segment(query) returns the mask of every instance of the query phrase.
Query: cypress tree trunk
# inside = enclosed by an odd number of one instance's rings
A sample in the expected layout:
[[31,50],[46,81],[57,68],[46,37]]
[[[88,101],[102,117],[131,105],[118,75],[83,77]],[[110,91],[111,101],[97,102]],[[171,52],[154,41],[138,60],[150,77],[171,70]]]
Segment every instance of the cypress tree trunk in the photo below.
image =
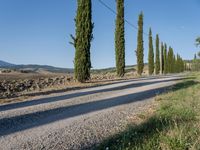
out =
[[161,74],[165,73],[164,72],[164,46],[162,42],[161,44]]
[[159,37],[157,33],[156,38],[156,63],[155,61],[156,64],[155,69],[155,73],[158,74],[160,73],[160,58],[159,45]]
[[144,62],[143,59],[144,55],[143,40],[143,14],[142,12],[139,16],[138,25],[138,31],[137,44],[137,48],[136,52],[137,58],[137,73],[140,75],[142,75],[143,70],[144,66]]
[[149,30],[149,48],[148,61],[148,65],[149,75],[152,75],[154,72],[154,52],[153,47],[152,34],[151,27]]
[[165,43],[164,50],[164,74],[167,74],[167,45]]
[[75,79],[79,81],[80,82],[84,82],[89,79],[90,79],[90,72],[91,66],[90,53],[91,41],[93,37],[92,32],[93,28],[92,17],[92,7],[91,0],[77,0],[77,12],[75,21],[76,23],[76,37],[72,37],[74,41],[74,46],[76,50],[75,55],[74,67]]
[[117,74],[119,77],[123,77],[125,73],[125,42],[124,33],[125,35],[124,26],[124,0],[117,0],[117,15],[116,22],[115,39],[115,47],[116,63],[116,68]]

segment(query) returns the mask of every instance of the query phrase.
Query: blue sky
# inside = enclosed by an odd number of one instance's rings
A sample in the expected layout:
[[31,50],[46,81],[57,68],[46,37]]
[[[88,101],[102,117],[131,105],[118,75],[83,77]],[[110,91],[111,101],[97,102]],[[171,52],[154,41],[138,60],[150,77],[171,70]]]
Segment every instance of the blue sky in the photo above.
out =
[[[72,45],[69,44],[70,38],[69,34],[74,34],[75,29],[74,20],[76,12],[76,0],[0,0],[0,60],[2,60],[18,64],[42,64],[51,65],[59,67],[72,68],[73,66],[74,53],[75,51]],[[180,53],[184,59],[192,59],[197,49],[194,44],[194,40],[200,33],[200,21],[199,17],[200,11],[200,0],[125,0],[125,16],[132,24],[137,25],[138,14],[143,10],[144,16],[144,31],[148,33],[149,26],[151,27],[153,32],[153,36],[158,33],[160,37],[161,41],[165,42],[173,47],[176,52]],[[94,40],[92,41],[91,54],[92,66],[95,68],[102,68],[115,66],[114,34],[115,26],[115,15],[113,14],[98,2],[98,0],[92,0],[93,4],[93,21],[95,24],[94,33]],[[135,51],[136,47],[137,30],[136,30],[127,24],[125,25],[126,51],[126,64],[129,65],[136,63]],[[145,62],[147,61],[148,49],[148,37],[144,36]],[[112,8],[115,9],[115,0],[101,0],[103,1]]]

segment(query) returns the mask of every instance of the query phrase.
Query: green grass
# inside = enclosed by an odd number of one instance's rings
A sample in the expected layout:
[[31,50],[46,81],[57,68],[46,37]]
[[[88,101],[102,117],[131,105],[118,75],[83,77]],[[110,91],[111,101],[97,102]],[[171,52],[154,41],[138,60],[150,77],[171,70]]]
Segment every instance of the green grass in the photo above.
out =
[[130,124],[125,131],[114,136],[104,141],[100,146],[94,149],[121,150],[183,150],[200,150],[200,122],[199,118],[200,114],[200,73],[192,73],[189,78],[171,88],[168,93],[156,97],[156,103],[159,104],[156,111],[149,117],[140,124],[136,126]]

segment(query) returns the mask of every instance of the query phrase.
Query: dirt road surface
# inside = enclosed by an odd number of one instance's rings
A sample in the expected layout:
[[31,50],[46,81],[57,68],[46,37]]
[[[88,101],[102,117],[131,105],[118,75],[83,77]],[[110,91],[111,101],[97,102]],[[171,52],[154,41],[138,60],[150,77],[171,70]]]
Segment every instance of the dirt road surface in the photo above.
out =
[[63,149],[86,149],[97,144],[108,137],[121,131],[125,128],[129,121],[131,116],[145,111],[152,103],[155,96],[160,93],[165,91],[167,87],[170,87],[183,77],[179,75],[173,75],[169,76],[151,77],[148,78],[134,79],[116,82],[112,84],[91,88],[84,89],[61,93],[52,94],[47,96],[40,96],[32,98],[22,102],[0,105],[0,150],[6,150],[15,149],[20,150],[27,149],[27,150],[31,149],[35,150],[46,149],[58,150]]

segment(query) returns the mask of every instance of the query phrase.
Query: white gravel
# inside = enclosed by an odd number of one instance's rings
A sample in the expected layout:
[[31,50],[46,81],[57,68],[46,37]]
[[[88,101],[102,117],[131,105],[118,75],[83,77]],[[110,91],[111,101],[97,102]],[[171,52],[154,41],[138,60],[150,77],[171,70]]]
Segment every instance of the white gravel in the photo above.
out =
[[164,91],[167,87],[176,83],[176,81],[182,77],[175,75],[173,76],[164,76],[157,78],[147,78],[132,80],[126,80],[126,81],[104,86],[79,90],[68,92],[53,94],[46,96],[35,97],[24,102],[20,102],[11,104],[0,105],[0,150],[9,150],[13,149],[22,150],[26,149],[27,150],[34,149],[32,150],[49,149],[55,150],[66,149],[86,149],[99,143],[106,138],[123,130],[128,123],[130,116],[143,112],[151,105],[154,96],[160,92]]

